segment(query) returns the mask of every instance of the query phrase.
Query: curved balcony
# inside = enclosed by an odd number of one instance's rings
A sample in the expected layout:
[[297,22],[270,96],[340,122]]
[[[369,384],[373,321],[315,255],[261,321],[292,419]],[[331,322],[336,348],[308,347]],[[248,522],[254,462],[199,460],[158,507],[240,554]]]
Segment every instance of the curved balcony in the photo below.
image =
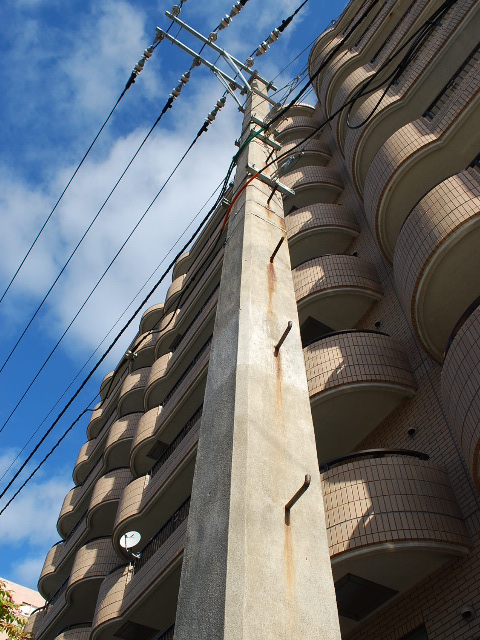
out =
[[172,281],[185,274],[186,274],[191,265],[193,261],[193,256],[189,250],[186,250],[176,261],[172,271]]
[[[213,332],[219,287],[217,286],[186,327],[184,322],[178,324],[184,329],[184,333],[178,333],[176,341],[172,345],[172,351],[160,357],[152,367],[145,393],[145,402],[150,406],[163,403],[163,399],[185,374],[185,370],[189,370],[193,366]],[[149,398],[153,392],[156,400]]]
[[[431,97],[437,95],[448,82],[452,74],[462,63],[472,50],[477,41],[480,28],[480,16],[475,0],[465,0],[461,6],[454,5],[442,20],[442,28],[434,33],[422,51],[421,62],[411,62],[397,83],[391,87],[374,114],[361,129],[348,130],[345,142],[345,155],[357,191],[362,195],[368,169],[375,155],[389,137],[397,130],[417,118],[426,105],[431,101]],[[384,91],[383,87],[378,91],[357,102],[352,117],[353,124],[361,122],[370,114]]]
[[[175,402],[176,398],[181,392],[185,393],[187,384],[193,384],[196,378],[200,376],[208,364],[212,337],[210,336],[173,384],[173,380],[169,380],[168,388],[164,383],[164,376],[157,376],[154,371],[149,379],[147,388],[145,392],[145,406],[147,410],[161,404],[164,409],[168,403]],[[162,367],[159,372],[166,371]],[[162,366],[166,363],[162,363]]]
[[166,314],[173,306],[175,302],[181,293],[183,286],[187,276],[185,274],[173,280],[167,292],[164,305],[164,314]]
[[[291,106],[288,111],[289,117],[298,117],[309,118],[314,117],[315,113],[315,107],[307,103],[302,103],[298,102]],[[277,127],[280,129],[280,126]]]
[[377,452],[373,455],[361,451],[345,460],[341,459],[323,474],[322,480],[327,528],[333,575],[335,583],[342,635],[350,633],[359,622],[396,596],[400,595],[446,564],[469,553],[471,545],[468,533],[445,469],[421,458],[422,454],[407,451]]
[[73,479],[76,485],[80,485],[84,483],[86,478],[97,463],[101,456],[103,456],[105,467],[111,469],[127,465],[129,449],[133,435],[135,429],[141,414],[131,414],[119,420],[115,420],[116,416],[116,411],[95,439],[87,441],[81,448],[73,473]]
[[111,427],[114,422],[115,415],[112,415],[112,419],[108,421],[108,429],[106,424],[97,437],[87,441],[81,448],[72,474],[74,482],[77,486],[81,485],[102,455],[105,447],[105,443]]
[[132,413],[116,421],[112,426],[109,432],[107,440],[105,444],[104,463],[106,468],[113,469],[121,467],[128,467],[131,444],[140,420],[143,413]]
[[[197,314],[218,287],[220,278],[224,251],[223,246],[217,248],[214,257],[210,255],[213,245],[212,245],[206,255],[202,257],[201,263],[195,266],[196,271],[192,273],[185,287],[180,307],[168,328],[168,335],[165,328],[160,335],[156,347],[156,359],[173,349],[171,345],[175,345],[185,332],[191,318]],[[203,255],[203,249],[199,256]]]
[[378,152],[372,162],[366,178],[364,197],[366,215],[376,235],[378,244],[386,257],[392,261],[396,243],[402,226],[412,208],[435,186],[450,176],[463,170],[478,153],[480,146],[480,129],[477,125],[480,114],[480,64],[477,63],[435,113],[432,120],[426,117],[404,126],[391,136]]
[[208,364],[208,356],[206,361],[190,379],[186,379],[178,389],[175,395],[165,408],[155,407],[144,414],[141,419],[132,444],[130,463],[132,473],[136,476],[143,475],[150,472],[153,463],[157,460],[177,437],[177,435],[199,418],[204,394]]
[[160,332],[158,328],[154,328],[143,334],[137,336],[128,349],[136,354],[136,356],[132,363],[132,371],[134,371],[145,367],[149,367],[153,364],[155,357],[155,348]]
[[320,81],[315,82],[320,101],[324,106],[325,112],[329,117],[333,109],[333,103],[339,89],[347,77],[370,60],[380,45],[385,41],[389,34],[403,14],[411,0],[398,0],[393,6],[389,3],[379,3],[364,19],[354,34],[347,50],[343,47],[329,63]]
[[132,570],[127,566],[119,567],[107,577],[101,587],[92,627],[91,640],[106,640],[119,635],[127,621],[132,631],[141,630],[144,636],[154,637],[171,640],[170,630],[175,618],[185,537],[186,533],[189,504],[189,498],[175,512],[143,548],[140,557],[133,562]]
[[282,146],[281,154],[285,157],[292,154],[297,154],[300,152],[304,152],[307,154],[317,154],[323,156],[326,163],[331,159],[332,152],[330,146],[321,132],[318,136],[309,139],[300,144],[301,139],[297,139],[283,145]]
[[423,347],[439,361],[443,360],[448,337],[465,310],[480,294],[480,284],[478,276],[480,272],[480,182],[475,171],[471,169],[450,178],[436,187],[415,207],[406,220],[399,235],[394,257],[394,275],[404,308],[411,316],[412,325]]
[[324,31],[318,38],[314,44],[310,52],[308,62],[309,76],[312,77],[331,49],[340,41],[351,26],[354,19],[358,17],[359,11],[364,8],[365,0],[351,0],[347,5],[342,13],[337,20],[332,22],[332,26]]
[[480,493],[480,315],[480,299],[474,308],[462,318],[452,334],[442,371],[442,397],[451,423],[473,479]]
[[102,381],[102,382],[100,386],[100,397],[102,401],[105,400],[107,394],[110,389],[115,373],[115,371],[112,371],[106,375]]
[[111,534],[119,500],[125,488],[133,477],[129,469],[121,468],[112,470],[100,478],[95,485],[92,492],[88,508],[80,517],[66,538],[54,545],[47,555],[38,583],[39,588],[46,599],[51,598],[54,593],[70,574],[71,567],[76,549],[90,539],[106,536]]
[[73,625],[63,630],[56,636],[55,640],[89,640],[91,631],[91,627],[90,624],[84,624],[80,623],[80,624]]
[[126,488],[119,504],[113,531],[113,544],[119,553],[125,553],[120,544],[121,536],[130,531],[140,532],[142,540],[149,540],[154,534],[158,527],[158,523],[164,520],[191,494],[197,447],[199,436],[201,420],[199,418],[186,427],[165,450],[160,458],[151,469],[149,475],[135,479]]
[[54,637],[67,627],[78,624],[82,621],[93,619],[99,588],[106,575],[118,562],[118,557],[113,549],[110,537],[90,541],[77,551],[70,576],[45,607],[31,616],[27,625],[27,631],[33,633],[35,640]]
[[290,252],[292,269],[309,260],[327,254],[343,254],[351,243],[359,234],[360,230],[353,211],[341,205],[333,204],[313,204],[313,205],[295,210],[285,217],[285,223]]
[[[355,95],[360,86],[381,69],[395,50],[405,39],[406,34],[413,32],[418,25],[424,23],[435,9],[437,4],[428,0],[418,0],[402,10],[403,14],[395,27],[367,61],[347,76],[335,95],[331,112],[336,112],[344,104]],[[343,154],[347,132],[352,131],[347,128],[347,119],[348,109],[343,109],[336,118],[336,135],[340,150]],[[350,116],[350,120],[354,125],[363,121],[368,115],[358,117],[359,101],[355,101]],[[372,111],[379,99],[378,94],[371,108]],[[385,104],[383,99],[379,108],[384,108]],[[371,104],[368,95],[365,99]],[[416,113],[417,116],[420,111],[421,107]]]
[[148,308],[143,314],[140,321],[139,328],[139,333],[144,333],[158,326],[159,323],[163,315],[164,305],[163,303],[158,303]]
[[358,257],[343,255],[326,255],[308,261],[297,267],[292,272],[300,325],[304,323],[308,318],[312,318],[332,330],[352,329],[363,316],[382,296],[382,289],[374,265]]
[[62,538],[66,538],[71,532],[73,528],[78,522],[82,514],[86,512],[94,485],[103,472],[105,471],[102,456],[85,479],[82,485],[72,488],[65,497],[57,522],[57,531]]
[[126,414],[143,412],[143,395],[150,373],[151,367],[144,367],[128,374],[125,379],[121,389],[118,401],[117,410],[119,417],[125,416]]
[[105,400],[98,403],[92,413],[87,429],[87,436],[88,440],[95,439],[108,423],[110,425],[113,420],[120,391],[124,381],[128,373],[128,365],[122,371],[117,373],[117,380],[113,379],[112,388],[107,392],[108,394]]
[[125,489],[132,479],[132,476],[129,468],[118,468],[107,473],[98,480],[93,491],[87,514],[88,526],[92,536],[96,537],[110,533],[112,524],[116,515],[118,502],[122,496]]
[[284,206],[285,214],[288,215],[293,207],[298,208],[310,206],[319,203],[333,203],[338,197],[343,190],[343,183],[338,172],[330,167],[320,167],[310,166],[298,169],[294,169],[283,176],[282,181],[287,186],[295,191],[295,196],[287,196],[284,200]]
[[298,139],[305,138],[313,133],[314,130],[318,127],[318,123],[310,116],[307,117],[303,116],[293,115],[289,113],[280,123],[274,123],[277,130],[276,139],[280,144],[285,144]]
[[353,330],[328,334],[304,348],[304,354],[309,392],[317,445],[317,454],[320,461],[351,451],[405,399],[413,397],[417,388],[409,363],[401,346],[388,335],[376,331]]

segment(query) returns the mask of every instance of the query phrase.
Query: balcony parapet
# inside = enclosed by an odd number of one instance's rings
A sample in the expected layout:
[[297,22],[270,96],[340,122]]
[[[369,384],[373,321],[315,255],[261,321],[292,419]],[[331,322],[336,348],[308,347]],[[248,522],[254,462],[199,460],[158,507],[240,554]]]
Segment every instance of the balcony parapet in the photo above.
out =
[[176,604],[187,524],[188,505],[183,504],[173,515],[142,551],[139,559],[134,561],[133,565],[121,566],[114,570],[104,581],[101,587],[92,627],[91,640],[109,639],[149,599],[154,598],[162,603],[162,608],[152,606],[143,609],[142,624],[151,628],[153,633],[157,628],[161,640],[167,640],[170,635],[162,635],[168,633],[175,618]]
[[54,637],[67,627],[73,625],[78,624],[80,620],[92,619],[101,582],[118,561],[118,557],[113,549],[110,537],[93,540],[82,547],[77,551],[70,575],[46,605],[31,616],[27,625],[27,630],[33,634],[36,640]]
[[112,470],[100,478],[94,486],[87,509],[80,517],[65,539],[54,545],[47,555],[38,583],[39,589],[47,600],[57,589],[70,574],[74,554],[82,543],[89,539],[94,539],[111,533],[119,499],[132,477],[129,469],[121,468]]
[[289,244],[292,268],[295,268],[305,261],[327,254],[343,254],[354,239],[358,237],[360,230],[353,211],[341,205],[335,204],[324,204],[320,203],[297,209],[285,217],[286,230]]
[[478,491],[480,492],[480,341],[480,298],[475,309],[468,309],[470,313],[462,318],[451,337],[442,371],[442,396],[451,423],[470,472]]
[[[446,471],[443,467],[426,460],[418,452],[398,451],[377,453],[375,457],[367,452],[358,451],[351,455],[350,460],[340,461],[322,475],[327,532],[338,601],[342,634],[350,633],[358,622],[397,595],[403,593],[445,564],[465,555],[471,550],[471,542]],[[369,586],[383,593],[383,598],[359,598]]]
[[398,236],[405,220],[412,209],[430,190],[453,174],[461,172],[478,153],[480,146],[480,129],[477,125],[480,112],[480,60],[459,83],[432,120],[423,117],[402,127],[389,138],[376,154],[367,173],[364,195],[365,211],[370,224],[375,233],[380,248],[388,260],[392,261]]
[[295,268],[292,273],[300,323],[302,325],[309,316],[333,330],[352,329],[374,303],[382,298],[383,292],[374,265],[369,262],[355,256],[339,255],[327,255],[307,261]]
[[151,330],[156,327],[157,327],[163,315],[164,305],[163,303],[158,303],[148,308],[144,313],[140,321],[139,328],[139,333],[141,334]]
[[294,169],[282,176],[282,182],[288,187],[295,191],[295,195],[286,197],[284,201],[285,214],[288,215],[293,207],[300,208],[319,203],[333,203],[338,197],[343,190],[343,183],[340,175],[335,169],[328,167],[306,166],[298,169]]
[[149,379],[145,395],[145,406],[147,410],[155,406],[162,405],[164,411],[168,403],[174,404],[179,394],[184,393],[190,384],[201,374],[203,370],[208,364],[211,342],[211,336],[203,345],[175,383],[167,393],[160,389],[159,393],[156,392],[156,380],[152,378]]
[[151,367],[144,367],[128,374],[123,383],[119,396],[117,408],[118,416],[121,417],[127,414],[142,412],[143,408],[143,395],[150,373]]
[[399,235],[394,257],[394,273],[397,286],[404,308],[410,316],[412,325],[422,346],[439,361],[443,360],[447,340],[458,320],[469,305],[480,296],[480,283],[478,277],[480,269],[480,176],[472,168],[444,181],[427,194],[407,217]]
[[89,640],[90,637],[91,627],[89,623],[81,623],[76,625],[72,625],[69,627],[63,630],[56,636],[55,640]]
[[107,391],[108,394],[105,400],[98,403],[92,413],[87,429],[87,436],[88,440],[95,439],[105,426],[107,422],[111,424],[112,417],[115,412],[119,393],[125,379],[128,374],[128,367],[126,367],[119,377],[118,381],[114,381],[112,386],[113,388]]
[[364,19],[356,30],[348,44],[348,49],[343,45],[339,52],[333,57],[322,74],[317,78],[315,83],[320,102],[324,105],[325,113],[329,116],[332,112],[334,99],[345,78],[370,59],[380,44],[385,40],[400,18],[410,0],[404,0],[396,3],[393,7],[388,3],[379,3],[376,7],[372,5],[372,10]]
[[[470,52],[480,29],[480,12],[476,0],[465,0],[462,6],[455,4],[442,19],[441,29],[436,29],[427,40],[418,55],[412,60],[396,83],[390,88],[373,115],[362,128],[348,130],[345,141],[345,150],[346,164],[350,168],[354,184],[359,194],[363,194],[367,171],[376,153],[389,137],[398,129],[415,119],[432,97],[438,93],[448,80],[454,70]],[[384,91],[384,87],[358,101],[355,106],[356,111],[351,120],[354,125],[364,121],[376,106]]]
[[170,505],[173,500],[179,505],[191,492],[196,452],[199,436],[201,420],[197,418],[188,425],[182,431],[166,449],[160,459],[151,469],[150,474],[132,481],[126,488],[119,505],[113,529],[113,536],[114,546],[121,552],[120,540],[125,533],[131,530],[139,531],[143,539],[150,539],[155,531],[155,523],[164,520],[170,509]]
[[328,334],[304,348],[304,354],[309,392],[317,443],[317,453],[320,461],[350,452],[385,418],[405,399],[413,397],[416,391],[416,385],[409,363],[401,345],[385,333],[363,330],[348,330]]
[[[180,307],[175,312],[175,317],[169,322],[168,331],[168,337],[165,328],[159,336],[156,347],[156,359],[171,350],[171,345],[177,341],[184,322],[186,318],[191,318],[192,314],[198,312],[197,305],[202,306],[209,298],[217,288],[220,275],[224,251],[224,247],[220,246],[213,257],[197,272],[193,273],[191,279],[188,273],[188,278],[180,301]],[[176,334],[176,338],[172,337]]]
[[187,276],[188,275],[184,274],[172,281],[172,282],[167,292],[164,305],[164,315],[172,308],[173,304],[180,294]]

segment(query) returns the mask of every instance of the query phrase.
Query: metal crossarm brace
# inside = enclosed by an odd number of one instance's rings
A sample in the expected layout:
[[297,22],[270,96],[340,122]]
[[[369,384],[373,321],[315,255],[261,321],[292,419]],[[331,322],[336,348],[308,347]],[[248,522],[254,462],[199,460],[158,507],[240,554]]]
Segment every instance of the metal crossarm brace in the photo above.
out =
[[270,146],[271,147],[276,150],[280,150],[282,147],[282,145],[275,141],[260,133],[257,133],[254,128],[250,131],[250,135],[256,135],[254,136]]
[[[235,72],[240,73],[240,69],[249,74],[253,80],[255,77],[274,91],[278,89],[271,83],[270,83],[256,72],[251,69],[239,60],[214,43],[174,15],[170,12],[166,10],[165,14],[168,18],[176,23],[188,32],[198,38],[206,45],[213,49],[215,52],[220,54],[228,62],[229,60],[235,64]],[[248,84],[242,74],[240,74],[246,84]]]
[[[285,185],[278,181],[260,172],[256,177],[262,182],[273,188],[273,187],[277,189],[284,195],[294,196],[296,192],[289,188]],[[257,169],[248,164],[246,166],[246,171],[251,175],[257,174]]]
[[[268,126],[268,124],[252,115],[250,119],[253,123],[258,125],[264,128]],[[274,135],[278,135],[280,133],[278,130],[274,129],[269,129]]]
[[165,31],[157,27],[158,32],[169,41],[175,44],[195,59],[198,60],[213,72],[221,76],[229,83],[240,90],[241,93],[247,93],[248,88],[243,86],[230,76],[200,55],[192,49],[175,38]]

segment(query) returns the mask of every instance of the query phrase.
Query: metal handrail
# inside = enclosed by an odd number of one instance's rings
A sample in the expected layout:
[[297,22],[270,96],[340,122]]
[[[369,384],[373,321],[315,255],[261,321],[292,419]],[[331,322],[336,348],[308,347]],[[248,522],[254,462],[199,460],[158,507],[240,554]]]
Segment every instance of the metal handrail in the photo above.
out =
[[342,330],[330,332],[323,335],[319,337],[304,345],[304,348],[322,340],[333,336],[338,335],[355,333],[359,333],[376,334],[391,337],[390,334],[380,331],[376,330],[364,329],[351,329],[347,330]]
[[429,460],[429,455],[425,453],[413,450],[403,449],[370,449],[366,450],[356,451],[330,460],[322,463],[319,465],[321,474],[337,466],[343,465],[343,464],[365,458],[381,458],[393,456],[402,456],[411,457],[425,461]]
[[455,325],[447,341],[445,349],[443,358],[445,359],[450,348],[456,336],[463,325],[470,316],[480,304],[480,296],[473,301],[463,313]]
[[203,408],[202,404],[191,418],[190,418],[176,437],[165,450],[157,461],[153,465],[150,472],[150,476],[152,479],[170,457],[194,426],[201,419]]
[[176,383],[170,391],[165,397],[161,404],[164,408],[168,402],[173,396],[179,387],[196,364],[200,359],[206,350],[210,347],[212,340],[213,336],[210,336],[185,370]]
[[133,561],[133,575],[141,569],[154,555],[188,516],[191,496],[189,496],[180,506],[175,512],[152,538],[142,550],[139,557]]

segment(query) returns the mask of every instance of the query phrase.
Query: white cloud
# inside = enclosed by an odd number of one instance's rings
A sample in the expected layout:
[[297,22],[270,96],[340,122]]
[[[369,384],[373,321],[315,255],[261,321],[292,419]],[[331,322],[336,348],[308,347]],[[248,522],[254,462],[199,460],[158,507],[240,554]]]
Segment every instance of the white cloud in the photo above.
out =
[[38,579],[44,564],[45,558],[45,554],[42,553],[35,556],[30,556],[14,565],[10,580],[27,587],[36,590]]
[[58,538],[56,530],[56,521],[65,496],[73,484],[71,478],[66,472],[46,478],[42,478],[31,482],[25,490],[19,494],[9,507],[5,511],[0,518],[0,539],[4,548],[8,545],[29,545],[30,549],[35,548],[46,554],[49,548]]

